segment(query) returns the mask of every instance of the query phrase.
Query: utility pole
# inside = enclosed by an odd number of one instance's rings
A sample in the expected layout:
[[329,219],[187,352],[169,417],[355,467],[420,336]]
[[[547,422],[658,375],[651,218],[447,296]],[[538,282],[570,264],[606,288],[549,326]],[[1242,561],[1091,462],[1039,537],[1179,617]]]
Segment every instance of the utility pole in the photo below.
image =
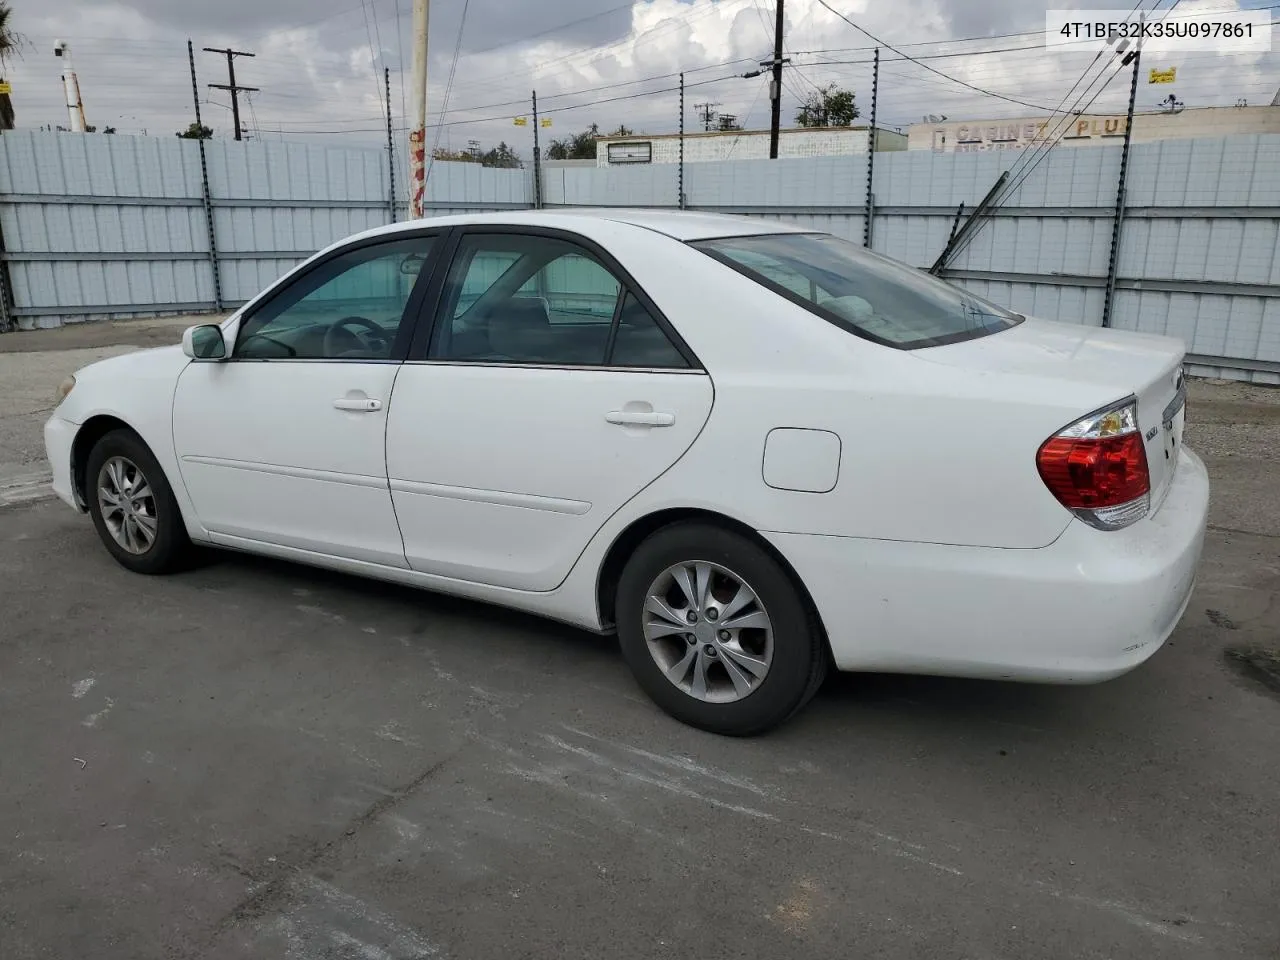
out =
[[228,90],[231,95],[234,135],[235,140],[240,141],[242,137],[239,111],[238,94],[242,92],[258,92],[259,88],[237,85],[234,72],[234,58],[238,56],[256,57],[254,53],[239,51],[229,48],[211,48],[205,47],[203,51],[226,55],[229,80],[227,84],[209,84],[210,88]]
[[427,103],[427,84],[429,17],[429,0],[414,0],[413,13],[413,62],[412,87],[414,99],[414,123],[409,135],[410,147],[410,219],[417,219],[423,216],[426,168],[425,155]]
[[780,130],[782,71],[783,64],[784,0],[776,0],[775,38],[772,65],[772,77],[770,86],[771,108],[770,158],[775,160],[778,156]]
[[711,131],[713,122],[717,119],[717,113],[714,108],[719,105],[718,103],[706,102],[707,103],[695,104],[694,108],[700,117],[704,125],[704,131]]
[[65,60],[65,66],[62,77],[65,95],[65,101],[69,114],[71,132],[83,132],[88,130],[77,75],[71,62],[71,52],[70,45],[60,40],[55,40],[54,55]]

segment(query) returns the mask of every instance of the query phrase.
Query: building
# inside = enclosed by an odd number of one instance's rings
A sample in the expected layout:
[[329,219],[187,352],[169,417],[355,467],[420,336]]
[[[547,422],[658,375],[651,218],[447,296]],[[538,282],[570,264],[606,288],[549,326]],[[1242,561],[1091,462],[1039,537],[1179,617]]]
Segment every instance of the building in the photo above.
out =
[[[948,153],[1019,149],[1043,144],[1046,139],[1061,135],[1060,145],[1067,147],[1099,146],[1119,142],[1125,135],[1127,115],[1122,114],[1084,114],[1072,117],[1066,125],[1062,115],[1052,118],[1045,116],[912,124],[907,131],[908,149]],[[1143,112],[1134,115],[1132,142],[1139,143],[1171,139],[1206,137],[1211,138],[1244,134],[1280,134],[1280,106],[1258,106],[1189,108],[1173,112]]]
[[[791,158],[866,154],[870,140],[870,126],[850,127],[792,128],[780,130],[778,158]],[[769,157],[770,131],[718,131],[685,133],[684,138],[684,159],[686,163],[730,160],[765,159]],[[601,137],[596,142],[597,155],[596,166],[603,167],[627,164],[678,163],[680,159],[680,134],[662,134],[649,136]],[[879,128],[875,136],[877,152],[898,151],[907,149],[907,137],[900,133]]]

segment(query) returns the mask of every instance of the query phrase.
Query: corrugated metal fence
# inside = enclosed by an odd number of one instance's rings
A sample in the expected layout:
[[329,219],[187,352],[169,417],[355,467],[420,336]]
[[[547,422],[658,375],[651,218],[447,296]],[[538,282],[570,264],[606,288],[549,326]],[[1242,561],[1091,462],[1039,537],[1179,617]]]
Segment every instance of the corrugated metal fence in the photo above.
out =
[[[1197,373],[1280,384],[1280,135],[1162,141],[1132,147],[1112,326],[1178,336],[1186,342]],[[998,303],[1038,316],[1095,325],[1101,323],[1121,154],[1119,147],[1054,150],[1029,172],[943,274]],[[785,220],[863,243],[866,196],[866,157],[852,157],[689,164],[684,169],[685,208]],[[971,210],[1010,166],[1017,182],[1021,153],[941,154],[920,151],[877,154],[874,173],[872,248],[918,267],[929,267],[946,246],[961,201]],[[547,170],[545,196],[549,205],[677,206],[677,167],[667,165]]]
[[[207,311],[238,305],[314,251],[358,231],[392,221],[386,151],[271,142],[206,141],[205,146],[212,230],[206,213],[199,143],[188,139],[11,131],[0,138],[0,233],[10,293],[3,318],[20,327],[49,326],[100,318]],[[431,172],[434,194],[449,200],[431,204],[438,213],[527,206],[530,192],[525,171],[483,169],[474,164],[436,163]],[[406,210],[402,199],[395,214],[403,220]]]
[[[50,325],[93,317],[213,309],[215,290],[197,143],[185,140],[44,133],[8,133],[0,138],[0,219],[12,291],[11,315],[24,324]],[[1280,136],[1240,136],[1134,145],[1132,152],[1112,325],[1181,336],[1202,373],[1280,383]],[[310,252],[350,233],[390,220],[385,151],[267,142],[210,141],[205,143],[222,301],[228,306],[244,300]],[[1089,324],[1100,323],[1107,276],[1120,150],[1109,148],[1055,150],[1039,163],[953,261],[945,275],[996,301],[1036,315]],[[686,208],[786,220],[862,242],[866,198],[866,157],[688,163],[683,175]],[[872,247],[922,268],[931,264],[947,243],[961,201],[971,209],[1021,153],[945,154],[902,152],[876,155]],[[675,164],[626,167],[546,169],[542,194],[545,206],[677,206],[679,174]],[[428,190],[433,212],[528,207],[534,195],[528,172],[439,163],[432,167]]]

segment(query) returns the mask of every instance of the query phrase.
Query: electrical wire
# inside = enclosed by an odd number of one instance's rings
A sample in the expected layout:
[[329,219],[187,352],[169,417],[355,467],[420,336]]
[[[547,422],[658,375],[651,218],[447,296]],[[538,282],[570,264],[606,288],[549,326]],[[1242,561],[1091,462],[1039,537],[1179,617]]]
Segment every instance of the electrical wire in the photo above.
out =
[[[555,108],[544,113],[540,109],[540,115],[550,116],[556,113],[564,113],[611,103],[631,100],[652,95],[677,91],[680,87],[676,86],[656,90],[596,100]],[[450,127],[509,120],[509,113],[484,117],[448,121],[427,125],[432,128],[439,126]],[[385,128],[371,127],[373,128],[327,129],[320,128],[289,131],[301,135],[385,132]],[[735,74],[684,85],[687,89],[741,78]],[[406,130],[408,126],[403,126],[396,129]]]
[[896,47],[883,41],[838,11],[825,0],[816,0],[819,4],[878,44],[891,50],[904,59],[909,60],[947,80],[985,95],[1041,110],[1048,110],[1048,107],[979,87],[945,73],[904,53]]
[[443,122],[447,112],[448,104],[453,86],[461,49],[469,6],[470,0],[464,0],[451,66],[442,100],[440,115],[440,122],[437,126],[432,150],[427,159],[427,168],[424,174],[424,181],[429,178],[435,154],[439,148],[440,136],[444,129]]
[[[1072,109],[1064,113],[1053,134],[1029,156],[1025,154],[1010,169],[1010,178],[992,205],[998,204],[1004,197],[1012,195],[1040,165],[1060,142],[1068,129],[1071,116],[1077,116],[1087,111],[1116,76],[1125,69],[1126,64],[1122,60],[1083,107],[1079,109],[1079,104],[1089,92],[1089,90],[1106,71],[1105,65],[1094,79],[1089,82],[1072,105]],[[967,248],[990,220],[986,218],[978,222],[975,227],[949,255],[953,258]],[[1108,48],[1104,47],[1086,69],[1081,78],[1085,77]],[[1079,84],[1079,79],[1062,99],[1059,110]],[[1135,14],[1142,5],[1143,0],[1138,0],[1128,16]],[[1012,173],[1020,164],[1023,169],[1016,177]],[[1182,0],[1176,0],[1168,12],[1176,8]],[[1154,0],[1152,11],[1161,0]]]

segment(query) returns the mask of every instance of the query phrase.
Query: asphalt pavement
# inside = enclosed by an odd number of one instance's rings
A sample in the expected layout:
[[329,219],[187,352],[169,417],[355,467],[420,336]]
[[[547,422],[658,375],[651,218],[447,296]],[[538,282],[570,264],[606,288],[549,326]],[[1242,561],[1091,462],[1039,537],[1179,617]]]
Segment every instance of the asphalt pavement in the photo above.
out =
[[[183,576],[150,579],[126,573],[100,548],[90,522],[51,500],[0,508],[0,958],[157,958],[841,958],[1277,958],[1279,954],[1280,696],[1232,667],[1228,649],[1277,642],[1280,622],[1280,485],[1263,457],[1280,433],[1280,404],[1243,388],[1221,386],[1213,399],[1198,385],[1191,434],[1211,450],[1215,515],[1194,600],[1174,638],[1144,667],[1107,685],[1073,688],[882,676],[838,676],[795,721],[765,738],[732,741],[670,721],[639,693],[612,640],[482,606],[270,561],[226,554]],[[1106,611],[1079,610],[1080,630],[1106,630]]]

